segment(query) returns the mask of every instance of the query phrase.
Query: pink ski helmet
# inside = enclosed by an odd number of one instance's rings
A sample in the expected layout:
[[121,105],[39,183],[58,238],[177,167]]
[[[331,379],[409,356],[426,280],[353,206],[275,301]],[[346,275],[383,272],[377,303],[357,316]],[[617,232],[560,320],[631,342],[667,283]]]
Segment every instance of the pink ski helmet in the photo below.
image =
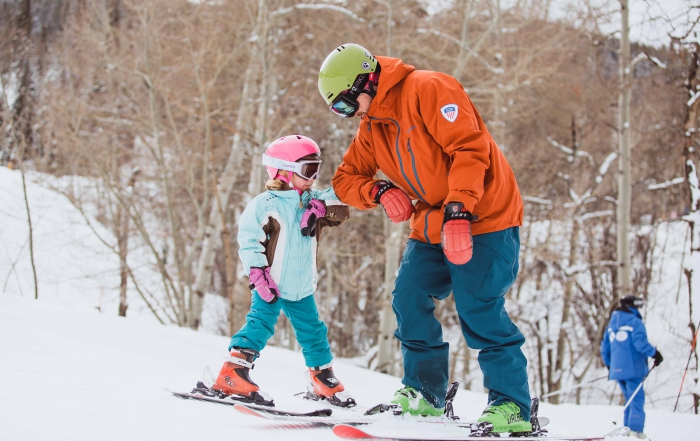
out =
[[321,159],[297,162],[299,159],[312,154],[316,154],[320,156],[321,152],[316,142],[310,138],[299,135],[288,135],[274,141],[267,147],[266,151],[262,156],[262,164],[265,165],[268,175],[271,179],[275,179],[280,169],[292,171],[307,179],[315,179],[318,174],[318,170],[321,163]]

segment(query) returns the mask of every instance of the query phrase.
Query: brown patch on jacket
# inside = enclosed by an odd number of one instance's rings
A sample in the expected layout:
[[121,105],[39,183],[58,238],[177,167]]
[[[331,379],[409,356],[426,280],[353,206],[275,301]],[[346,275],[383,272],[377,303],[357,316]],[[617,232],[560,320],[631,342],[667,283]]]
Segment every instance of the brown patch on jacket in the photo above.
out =
[[[350,215],[350,211],[348,205],[332,205],[327,207],[326,215],[317,221],[316,234],[317,243],[320,243],[321,231],[324,227],[333,227],[341,225],[344,221],[348,219]],[[278,221],[272,217],[268,217],[268,222],[262,228],[266,236],[266,240],[261,243],[265,249],[264,253],[267,259],[269,266],[272,266],[281,227]]]

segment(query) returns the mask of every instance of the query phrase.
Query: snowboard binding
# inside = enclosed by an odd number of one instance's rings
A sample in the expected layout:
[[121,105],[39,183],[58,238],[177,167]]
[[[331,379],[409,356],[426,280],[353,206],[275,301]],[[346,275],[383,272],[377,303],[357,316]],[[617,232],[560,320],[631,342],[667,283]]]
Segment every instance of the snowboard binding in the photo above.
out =
[[[454,414],[453,401],[458,390],[459,384],[458,382],[453,382],[448,387],[445,400],[445,405],[444,416],[454,420],[459,420],[459,417]],[[386,404],[382,403],[375,406],[366,411],[364,415],[375,415],[380,413],[391,412],[397,416],[402,414],[401,406],[394,404]]]
[[[538,417],[539,401],[539,397],[532,398],[531,409],[531,419],[530,419],[532,430],[525,432],[514,432],[509,434],[510,437],[540,437],[546,436],[548,432],[547,429],[542,428]],[[476,423],[470,425],[471,432],[469,436],[472,437],[488,437],[499,436],[499,434],[493,431],[493,424],[486,422],[482,422]]]

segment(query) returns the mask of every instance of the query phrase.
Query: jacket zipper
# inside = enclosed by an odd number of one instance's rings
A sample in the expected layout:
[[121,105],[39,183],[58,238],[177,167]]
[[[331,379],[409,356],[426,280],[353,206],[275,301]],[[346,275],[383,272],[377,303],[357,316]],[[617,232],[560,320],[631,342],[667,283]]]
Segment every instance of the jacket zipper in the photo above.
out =
[[430,208],[426,213],[424,219],[424,236],[428,244],[432,244],[432,243],[429,238],[428,233],[428,229],[429,225],[428,222],[429,216],[432,211],[436,210],[436,208]]
[[408,151],[411,157],[412,166],[414,175],[423,195],[427,194],[423,188],[418,175],[416,166],[415,157],[411,148],[410,139],[410,137],[407,142],[408,147]]
[[[399,141],[400,133],[400,126],[397,121],[391,118],[380,118],[370,117],[369,116],[370,120],[379,121],[388,120],[395,124],[397,128],[397,132],[395,142],[395,149],[397,157],[399,161],[399,166],[401,173],[405,180],[420,200],[426,203],[427,202],[421,195],[412,183],[406,174],[404,170],[403,164],[403,160],[400,153]],[[415,170],[415,161],[414,163],[414,172]],[[416,174],[416,179],[418,182],[418,178]],[[424,190],[422,194],[425,194]],[[423,190],[422,187],[421,185],[421,190]]]

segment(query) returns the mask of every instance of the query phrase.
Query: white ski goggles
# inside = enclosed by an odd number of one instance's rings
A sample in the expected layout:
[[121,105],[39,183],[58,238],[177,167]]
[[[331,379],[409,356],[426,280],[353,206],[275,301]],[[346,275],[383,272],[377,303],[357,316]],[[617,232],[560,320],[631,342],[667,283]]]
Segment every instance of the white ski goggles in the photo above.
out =
[[262,158],[262,163],[263,165],[275,168],[279,170],[284,170],[293,172],[306,180],[318,179],[321,161],[320,159],[314,160],[303,160],[296,162],[287,161],[269,156],[263,153]]

